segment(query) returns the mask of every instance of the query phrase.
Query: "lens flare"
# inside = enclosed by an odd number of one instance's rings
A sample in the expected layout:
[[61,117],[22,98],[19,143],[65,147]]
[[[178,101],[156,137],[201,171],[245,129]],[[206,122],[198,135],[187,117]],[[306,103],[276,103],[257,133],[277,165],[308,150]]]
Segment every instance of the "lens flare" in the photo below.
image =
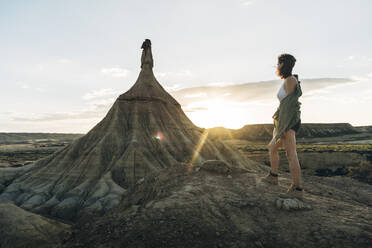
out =
[[165,138],[164,137],[162,133],[161,132],[157,132],[157,135],[156,133],[155,138],[161,141]]
[[205,129],[202,134],[197,145],[194,153],[192,158],[190,162],[191,167],[193,166],[196,160],[199,155],[199,153],[203,146],[208,136],[209,129]]

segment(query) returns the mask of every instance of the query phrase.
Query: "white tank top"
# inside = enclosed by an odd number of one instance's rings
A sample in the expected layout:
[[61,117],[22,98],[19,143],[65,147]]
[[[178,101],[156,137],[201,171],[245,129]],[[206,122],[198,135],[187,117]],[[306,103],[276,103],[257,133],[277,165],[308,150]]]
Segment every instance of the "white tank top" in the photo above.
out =
[[285,98],[287,94],[286,93],[284,87],[284,81],[283,83],[277,94],[277,96],[279,100],[280,101]]
[[[277,94],[277,96],[279,100],[280,101],[286,97],[287,95],[287,94],[284,87],[285,83],[283,81],[283,83]],[[296,77],[293,76],[296,80],[297,81]]]

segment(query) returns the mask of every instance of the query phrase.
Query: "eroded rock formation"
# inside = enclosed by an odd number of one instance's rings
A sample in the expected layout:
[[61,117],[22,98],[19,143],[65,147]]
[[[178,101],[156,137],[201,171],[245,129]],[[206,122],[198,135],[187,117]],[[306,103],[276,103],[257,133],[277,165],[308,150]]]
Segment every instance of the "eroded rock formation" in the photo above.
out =
[[183,112],[180,105],[170,94],[166,92],[156,79],[153,72],[153,60],[150,41],[145,41],[142,47],[141,70],[136,82],[128,91],[118,97],[105,117],[85,135],[79,138],[63,149],[43,159],[22,168],[0,169],[0,201],[8,201],[33,212],[57,217],[70,220],[75,220],[85,215],[102,215],[120,202],[121,198],[126,196],[127,190],[144,177],[161,169],[173,166],[175,163],[186,162],[193,166],[209,159],[224,161],[231,166],[247,169],[262,168],[259,164],[243,157],[240,153],[228,145],[218,141],[212,142],[208,137],[208,131],[194,125]]

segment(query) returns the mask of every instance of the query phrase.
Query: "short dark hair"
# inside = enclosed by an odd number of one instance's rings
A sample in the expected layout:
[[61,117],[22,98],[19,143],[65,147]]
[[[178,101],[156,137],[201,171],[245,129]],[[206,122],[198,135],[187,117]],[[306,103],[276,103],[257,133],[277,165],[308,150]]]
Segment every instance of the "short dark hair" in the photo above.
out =
[[279,76],[282,78],[286,78],[292,75],[292,70],[295,64],[296,60],[294,56],[290,54],[284,53],[278,56],[278,64],[281,63],[283,63],[283,65],[278,71]]

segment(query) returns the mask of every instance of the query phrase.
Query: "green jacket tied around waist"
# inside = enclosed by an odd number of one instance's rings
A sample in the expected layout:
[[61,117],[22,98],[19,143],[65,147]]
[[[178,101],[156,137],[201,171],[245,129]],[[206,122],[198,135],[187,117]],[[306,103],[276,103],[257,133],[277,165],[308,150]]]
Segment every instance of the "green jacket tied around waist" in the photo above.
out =
[[293,127],[300,119],[300,115],[301,113],[300,108],[301,102],[298,101],[298,99],[302,94],[301,86],[299,80],[294,91],[293,91],[280,101],[280,104],[276,111],[272,117],[274,120],[274,128],[277,128],[277,133],[275,137],[275,142],[280,142],[280,138],[283,132],[287,131]]

